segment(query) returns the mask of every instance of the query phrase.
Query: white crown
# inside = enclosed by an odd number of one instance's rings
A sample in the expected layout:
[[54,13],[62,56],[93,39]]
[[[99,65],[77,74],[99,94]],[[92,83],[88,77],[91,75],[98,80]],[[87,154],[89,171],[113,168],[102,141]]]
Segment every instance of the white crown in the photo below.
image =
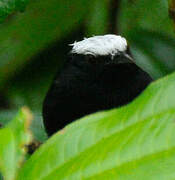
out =
[[69,45],[73,46],[73,47],[71,52],[73,53],[87,55],[99,56],[108,55],[115,56],[118,52],[122,52],[126,50],[127,48],[127,43],[126,39],[120,36],[109,34],[108,35],[100,36],[96,36],[88,38],[86,38],[83,40],[78,42],[74,42],[74,43]]

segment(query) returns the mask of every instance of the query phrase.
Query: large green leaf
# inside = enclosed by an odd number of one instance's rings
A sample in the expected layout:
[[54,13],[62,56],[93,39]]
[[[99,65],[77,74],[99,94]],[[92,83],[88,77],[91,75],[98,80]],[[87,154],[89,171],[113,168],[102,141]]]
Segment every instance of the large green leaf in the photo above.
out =
[[0,22],[1,22],[10,14],[17,10],[22,11],[23,11],[28,1],[29,0],[0,0]]
[[24,156],[26,152],[25,149],[25,145],[29,144],[31,140],[31,135],[29,131],[29,126],[31,118],[30,114],[26,108],[23,108],[18,114],[15,119],[10,122],[2,129],[0,129],[0,171],[6,180],[10,180],[14,179],[20,166],[20,165],[24,159]]
[[146,179],[160,179],[174,179],[175,175],[174,171],[175,167],[175,132],[175,98],[174,94],[175,90],[175,74],[171,75],[153,83],[146,89],[144,93],[133,102],[126,106],[121,108],[94,114],[75,122],[56,134],[45,143],[26,163],[19,174],[18,179],[36,180],[51,179],[125,179]]

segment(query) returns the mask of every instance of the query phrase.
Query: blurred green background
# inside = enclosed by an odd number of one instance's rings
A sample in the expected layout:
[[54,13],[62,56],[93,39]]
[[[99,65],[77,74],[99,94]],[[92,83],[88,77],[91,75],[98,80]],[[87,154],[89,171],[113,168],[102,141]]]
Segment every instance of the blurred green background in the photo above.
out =
[[168,1],[162,0],[70,0],[29,0],[25,12],[13,12],[1,23],[0,28],[0,123],[4,124],[11,119],[20,107],[27,106],[32,110],[35,118],[32,125],[32,129],[36,138],[41,141],[46,139],[42,122],[42,104],[43,100],[55,74],[62,66],[71,48],[69,45],[75,41],[94,35],[100,35],[109,33],[120,34],[127,38],[130,47],[137,64],[147,71],[155,79],[159,78],[168,74],[175,70],[175,39],[173,27],[173,23],[168,14]]

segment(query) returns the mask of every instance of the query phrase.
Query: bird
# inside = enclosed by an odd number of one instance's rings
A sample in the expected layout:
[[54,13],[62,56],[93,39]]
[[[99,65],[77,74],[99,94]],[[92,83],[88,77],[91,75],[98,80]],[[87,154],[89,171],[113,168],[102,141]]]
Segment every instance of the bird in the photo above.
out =
[[97,112],[119,107],[128,104],[140,94],[153,80],[151,76],[140,67],[136,63],[130,51],[130,49],[126,39],[121,36],[113,34],[108,34],[104,35],[99,35],[90,37],[74,43],[70,44],[71,48],[64,65],[61,71],[57,73],[49,90],[48,91],[43,103],[43,119],[45,128],[49,137],[59,130],[63,129],[68,124],[84,116]]

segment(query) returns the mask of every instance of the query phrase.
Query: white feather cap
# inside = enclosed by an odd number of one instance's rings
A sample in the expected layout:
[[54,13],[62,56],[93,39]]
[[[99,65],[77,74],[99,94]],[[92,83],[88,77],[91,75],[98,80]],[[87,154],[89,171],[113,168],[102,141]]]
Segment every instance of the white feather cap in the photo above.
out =
[[74,43],[69,45],[73,46],[73,47],[71,52],[73,53],[85,55],[101,56],[108,55],[114,56],[119,52],[124,52],[127,48],[127,42],[125,38],[123,37],[111,34],[106,34],[108,35],[98,36],[94,36],[89,38],[85,38],[84,40],[78,42],[74,42]]

